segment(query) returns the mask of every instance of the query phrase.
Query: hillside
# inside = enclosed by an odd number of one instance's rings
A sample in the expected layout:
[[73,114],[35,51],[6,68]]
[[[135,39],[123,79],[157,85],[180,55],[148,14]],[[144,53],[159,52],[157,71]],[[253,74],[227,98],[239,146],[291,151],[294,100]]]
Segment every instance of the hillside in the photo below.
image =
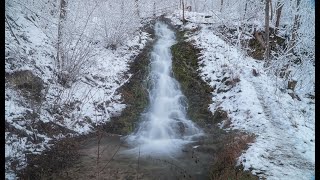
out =
[[[33,160],[49,152],[59,141],[76,137],[86,139],[100,132],[125,136],[131,133],[141,133],[144,140],[161,134],[171,142],[181,142],[177,134],[188,131],[188,126],[193,127],[189,120],[193,122],[211,136],[216,127],[226,133],[240,132],[240,136],[235,136],[233,142],[244,137],[254,137],[252,141],[245,139],[247,148],[240,146],[232,160],[237,166],[261,179],[315,179],[315,9],[311,1],[273,1],[269,0],[256,2],[244,0],[214,1],[174,1],[138,0],[134,1],[58,0],[39,1],[31,0],[6,0],[5,5],[5,179],[18,179],[18,174],[28,167]],[[176,54],[187,59],[187,64],[168,63],[169,75],[178,80],[167,78],[165,87],[180,87],[171,83],[179,80],[183,94],[169,95],[171,91],[158,91],[166,99],[187,96],[171,103],[182,103],[172,107],[186,110],[169,114],[164,109],[159,115],[158,121],[151,121],[163,130],[153,134],[155,125],[148,125],[148,130],[142,131],[143,124],[137,122],[158,119],[154,115],[147,116],[153,102],[158,100],[152,87],[158,87],[156,78],[163,68],[154,74],[147,74],[155,63],[148,62],[154,58],[177,60]],[[167,50],[154,53],[162,45],[154,45],[168,32],[155,36],[155,24],[158,20],[166,23],[176,36],[161,41],[168,48],[181,41],[194,49],[184,52],[177,52],[161,57]],[[201,148],[207,148],[204,140],[192,140],[192,152],[203,153]],[[212,114],[193,112],[193,103],[198,103],[208,96],[202,106]],[[167,115],[172,120],[180,122],[167,130],[162,129],[167,122],[157,123]],[[154,145],[153,149],[170,152],[171,143]],[[125,138],[126,146],[135,146],[140,148],[134,138]],[[161,101],[160,105],[156,104],[157,110],[172,106]],[[223,179],[228,172],[221,171],[219,178],[215,174],[209,177]],[[183,84],[191,78],[195,84]],[[184,146],[173,143],[180,150]],[[183,71],[179,72],[176,65],[180,66]],[[157,62],[157,66],[162,67],[162,63]],[[194,74],[200,78],[193,78]],[[207,161],[203,165],[212,163]],[[187,101],[193,98],[194,102]],[[158,113],[155,109],[152,113]]]

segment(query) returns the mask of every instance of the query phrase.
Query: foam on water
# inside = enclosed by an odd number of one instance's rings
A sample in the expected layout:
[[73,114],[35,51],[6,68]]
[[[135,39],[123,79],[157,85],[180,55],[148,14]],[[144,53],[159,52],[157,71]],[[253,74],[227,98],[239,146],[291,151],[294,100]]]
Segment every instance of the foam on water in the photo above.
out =
[[167,25],[158,21],[155,25],[155,33],[158,39],[153,48],[151,55],[151,68],[149,76],[149,83],[151,84],[149,88],[149,106],[146,112],[142,116],[141,122],[137,131],[127,137],[127,142],[136,148],[130,150],[130,152],[135,152],[140,151],[142,155],[168,155],[170,156],[181,152],[182,146],[188,143],[190,143],[195,136],[202,136],[202,131],[193,122],[186,117],[186,109],[187,105],[184,96],[181,91],[179,84],[172,75],[172,56],[170,48],[175,42],[175,35],[173,31],[169,29]]

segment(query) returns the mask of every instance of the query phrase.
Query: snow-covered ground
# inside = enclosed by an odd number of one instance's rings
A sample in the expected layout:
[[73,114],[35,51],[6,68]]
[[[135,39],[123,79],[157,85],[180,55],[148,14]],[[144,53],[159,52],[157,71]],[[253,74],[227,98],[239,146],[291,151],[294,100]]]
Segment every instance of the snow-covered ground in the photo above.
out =
[[[188,40],[201,50],[201,55],[199,63],[200,67],[199,69],[201,77],[211,86],[215,88],[211,98],[213,102],[209,107],[212,112],[220,108],[228,112],[230,126],[226,126],[228,120],[221,122],[221,128],[230,129],[237,129],[257,135],[255,142],[250,145],[249,149],[239,157],[238,162],[244,165],[245,170],[250,170],[253,174],[270,179],[313,179],[315,172],[315,100],[307,97],[307,94],[314,94],[314,85],[315,79],[314,67],[312,63],[305,62],[297,67],[292,67],[292,71],[294,75],[293,79],[299,79],[295,92],[300,97],[301,101],[294,99],[288,94],[293,92],[287,89],[285,84],[282,79],[277,78],[263,67],[263,61],[259,61],[245,55],[243,51],[237,47],[231,45],[217,36],[211,28],[218,27],[208,23],[214,22],[219,24],[219,19],[213,20],[209,20],[205,18],[205,14],[190,12],[186,12],[185,18],[189,21],[182,28],[195,30],[198,26],[200,30],[188,35]],[[178,11],[172,15],[168,16],[175,25],[182,25],[181,18],[181,11]],[[252,71],[256,71],[257,77]]]
[[[92,65],[84,70],[82,76],[70,87],[62,87],[57,81],[55,61],[56,52],[54,40],[50,34],[48,29],[43,29],[43,22],[51,23],[52,27],[52,31],[56,30],[55,17],[48,16],[44,17],[33,12],[31,8],[35,8],[34,4],[24,2],[6,1],[6,15],[14,36],[6,22],[5,37],[5,70],[6,74],[5,95],[5,121],[6,125],[5,134],[5,156],[6,160],[5,165],[5,173],[6,179],[16,179],[15,170],[20,170],[26,166],[26,154],[38,154],[52,145],[50,141],[70,136],[82,134],[86,134],[93,130],[95,126],[109,121],[111,117],[120,113],[126,107],[121,100],[121,94],[117,93],[117,89],[130,80],[131,75],[126,72],[129,70],[129,64],[142,49],[150,38],[148,34],[144,32],[134,35],[120,46],[113,50],[105,48],[104,45],[96,44],[93,49],[95,55]],[[41,92],[44,98],[40,103],[34,101],[28,98],[19,85],[23,85],[24,76],[29,74],[25,72],[31,72],[33,76],[40,78],[44,87]],[[46,123],[53,127],[62,129],[57,133],[48,131],[43,129],[42,124]],[[22,72],[22,77],[16,76],[18,72]],[[33,2],[39,5],[41,2]]]
[[[6,0],[5,49],[5,70],[6,74],[5,93],[5,159],[5,173],[7,179],[16,179],[15,171],[26,167],[26,154],[37,154],[50,147],[50,140],[59,139],[71,135],[85,134],[93,130],[94,126],[108,121],[111,117],[120,113],[125,106],[117,89],[130,79],[131,75],[127,73],[129,64],[145,45],[149,38],[148,33],[134,34],[115,50],[108,49],[98,43],[93,48],[94,60],[90,67],[85,68],[78,80],[69,87],[63,87],[57,83],[57,74],[55,61],[56,51],[57,16],[48,14],[56,14],[57,4],[49,5],[55,1],[47,2],[27,0],[22,1]],[[227,43],[215,34],[210,28],[218,26],[219,24],[234,21],[218,18],[219,13],[209,14],[211,18],[206,18],[206,14],[186,12],[186,18],[189,22],[183,27],[196,30],[189,38],[201,51],[200,71],[203,79],[216,89],[212,98],[213,102],[209,107],[213,113],[218,107],[228,112],[229,120],[233,123],[229,126],[224,126],[227,122],[220,123],[222,128],[240,129],[257,135],[256,140],[238,160],[245,168],[262,177],[273,179],[309,179],[314,175],[315,133],[314,124],[315,100],[305,97],[307,93],[314,95],[314,66],[307,61],[298,67],[291,67],[293,76],[298,82],[295,92],[301,100],[292,99],[282,80],[272,75],[263,67],[263,63],[246,56],[241,50]],[[19,86],[26,79],[16,76],[18,72],[31,72],[36,77],[41,78],[43,86],[41,93],[45,99],[39,103],[29,99]],[[41,123],[46,123],[69,130],[49,133],[42,129]],[[181,11],[169,16],[176,24],[182,25],[180,19]],[[259,73],[258,77],[252,74],[253,69]],[[113,18],[106,15],[104,18]],[[94,23],[90,24],[95,29]]]

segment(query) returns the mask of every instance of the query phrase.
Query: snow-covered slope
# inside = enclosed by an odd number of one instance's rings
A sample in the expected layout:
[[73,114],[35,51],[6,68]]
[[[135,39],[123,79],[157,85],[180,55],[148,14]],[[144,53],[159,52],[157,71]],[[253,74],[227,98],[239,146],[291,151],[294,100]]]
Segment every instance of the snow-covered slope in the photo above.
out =
[[[41,12],[49,14],[50,9],[54,9],[55,4],[31,1],[18,1],[8,0],[6,4],[5,45],[5,70],[6,74],[5,93],[5,159],[6,179],[16,179],[16,171],[26,167],[26,154],[38,154],[52,145],[52,141],[65,137],[88,133],[93,130],[96,125],[109,121],[112,116],[119,114],[125,106],[121,100],[121,95],[116,90],[129,80],[131,75],[127,73],[130,63],[134,58],[142,50],[149,39],[149,34],[143,32],[133,36],[115,50],[107,49],[98,43],[93,46],[95,57],[91,66],[83,70],[83,74],[69,87],[63,87],[58,83],[55,59],[56,53],[54,33],[57,20],[55,16],[44,16]],[[43,5],[43,9],[38,9],[37,5]]]
[[[297,79],[303,77],[305,81],[299,81],[300,85],[297,85],[296,93],[300,99],[294,99],[288,94],[293,92],[282,85],[282,80],[269,73],[263,66],[263,62],[255,60],[246,56],[242,50],[227,43],[219,37],[215,35],[211,25],[202,25],[205,14],[187,12],[186,18],[193,20],[182,27],[193,30],[200,26],[200,29],[195,34],[190,34],[188,40],[201,50],[201,55],[199,63],[199,69],[201,77],[211,86],[215,89],[212,96],[213,103],[208,107],[214,113],[219,107],[228,112],[229,119],[221,123],[221,128],[230,129],[237,129],[257,135],[255,142],[251,144],[248,150],[242,154],[239,158],[238,162],[244,165],[245,170],[251,170],[252,173],[268,179],[310,179],[314,176],[315,164],[315,100],[308,97],[307,94],[314,94],[314,67],[312,63],[304,62],[298,67],[292,69]],[[182,25],[178,11],[177,13],[169,17],[177,24]],[[231,121],[231,125],[226,125]]]

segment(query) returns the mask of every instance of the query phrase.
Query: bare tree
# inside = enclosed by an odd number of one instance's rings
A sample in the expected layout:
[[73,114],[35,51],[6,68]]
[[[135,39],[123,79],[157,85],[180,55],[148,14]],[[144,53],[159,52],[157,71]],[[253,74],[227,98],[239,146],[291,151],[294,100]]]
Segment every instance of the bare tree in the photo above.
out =
[[291,53],[293,51],[293,47],[294,47],[296,43],[297,37],[298,32],[297,32],[300,26],[300,16],[299,12],[300,6],[300,1],[302,0],[297,0],[296,9],[296,11],[294,19],[294,23],[292,31],[291,38],[289,45],[289,49],[291,49]]
[[[71,29],[74,27],[70,27],[70,24],[66,24],[60,26],[58,41],[59,48],[57,54],[57,58],[59,71],[58,78],[59,83],[65,86],[70,86],[72,82],[76,81],[78,77],[80,77],[85,69],[92,65],[93,61],[93,57],[97,54],[93,50],[93,42],[89,41],[85,34],[89,21],[91,18],[93,13],[98,5],[98,3],[95,3],[95,6],[90,10],[88,15],[84,19],[83,23],[83,27],[76,29]],[[79,21],[79,19],[70,20],[73,18],[66,18],[65,13],[66,4],[62,4],[63,10],[61,10],[61,19],[60,23],[62,23],[62,20],[72,24],[74,20],[75,22]],[[61,2],[66,2],[65,0],[61,0]]]
[[270,51],[269,40],[269,18],[270,20],[269,15],[269,8],[270,0],[266,0],[265,13],[265,42],[266,46],[265,47],[265,58],[268,62],[269,60]]
[[60,44],[61,46],[62,40],[62,35],[63,21],[65,20],[66,14],[66,8],[67,4],[66,0],[60,0],[60,12],[58,26],[58,36],[57,49],[57,53],[56,57],[57,59],[57,63],[58,69],[62,69],[64,63],[63,56],[59,56],[62,54],[60,54],[62,50]]

